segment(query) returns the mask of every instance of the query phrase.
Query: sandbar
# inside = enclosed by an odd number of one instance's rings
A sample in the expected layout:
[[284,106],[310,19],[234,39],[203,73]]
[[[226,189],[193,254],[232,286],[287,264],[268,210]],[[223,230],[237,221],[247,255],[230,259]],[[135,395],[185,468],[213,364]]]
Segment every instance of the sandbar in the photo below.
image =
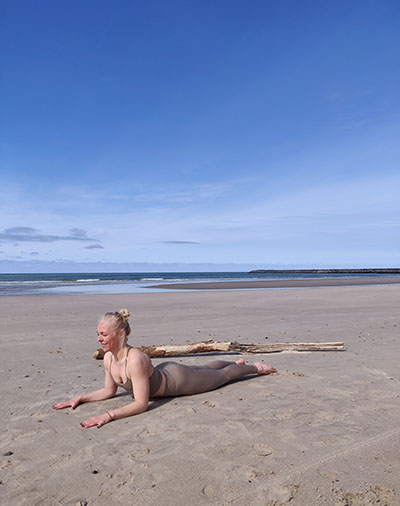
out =
[[338,278],[323,278],[301,279],[254,280],[234,281],[222,281],[196,282],[161,284],[148,286],[148,288],[169,289],[206,290],[222,290],[243,289],[288,288],[324,287],[345,286],[375,285],[400,284],[400,276],[380,277],[360,277]]

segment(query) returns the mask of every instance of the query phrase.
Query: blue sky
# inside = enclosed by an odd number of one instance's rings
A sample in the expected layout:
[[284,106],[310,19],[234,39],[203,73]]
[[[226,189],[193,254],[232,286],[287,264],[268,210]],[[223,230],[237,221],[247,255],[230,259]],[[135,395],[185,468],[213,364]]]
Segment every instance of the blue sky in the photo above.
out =
[[0,58],[2,107],[0,129],[0,271],[60,271],[69,270],[135,269],[135,264],[146,262],[150,271],[171,263],[175,269],[191,270],[191,264],[205,265],[203,269],[263,267],[399,267],[400,185],[400,7],[397,1],[187,1],[20,1],[0,5]]

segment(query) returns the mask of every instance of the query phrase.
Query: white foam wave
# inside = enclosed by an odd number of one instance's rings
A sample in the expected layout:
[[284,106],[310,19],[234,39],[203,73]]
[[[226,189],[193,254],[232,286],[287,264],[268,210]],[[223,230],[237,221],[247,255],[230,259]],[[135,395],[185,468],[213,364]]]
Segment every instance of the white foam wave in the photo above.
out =
[[150,278],[140,278],[139,281],[161,281],[165,279],[166,278],[158,277],[152,277]]

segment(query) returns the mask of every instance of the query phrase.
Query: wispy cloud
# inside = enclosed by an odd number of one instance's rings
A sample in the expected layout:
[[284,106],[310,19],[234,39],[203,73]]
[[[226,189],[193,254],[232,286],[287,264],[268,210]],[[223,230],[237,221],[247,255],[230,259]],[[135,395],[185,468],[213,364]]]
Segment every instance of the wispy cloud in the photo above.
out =
[[86,246],[85,249],[93,250],[94,249],[104,249],[104,247],[102,245],[98,244],[94,244],[92,245]]
[[167,240],[165,241],[160,241],[160,243],[165,244],[175,244],[173,245],[182,244],[190,244],[194,245],[196,244],[200,244],[200,243],[192,241],[187,241],[171,240]]
[[26,227],[20,226],[22,227],[15,227],[9,228],[4,231],[5,232],[12,234],[27,234],[29,235],[38,232],[38,230],[30,227]]
[[248,178],[239,178],[218,182],[209,183],[175,184],[161,184],[154,187],[142,187],[141,191],[135,192],[134,199],[138,202],[148,202],[168,204],[194,204],[200,202],[213,200],[228,196],[233,192],[237,191],[249,182]]
[[70,230],[70,235],[48,235],[40,233],[40,230],[31,227],[19,226],[5,229],[0,234],[0,240],[10,242],[16,241],[23,242],[28,242],[49,243],[59,241],[83,241],[100,242],[96,239],[90,238],[84,230],[75,228]]
[[74,228],[70,230],[71,235],[78,238],[83,238],[86,240],[87,238],[88,240],[86,231],[83,230],[78,228]]

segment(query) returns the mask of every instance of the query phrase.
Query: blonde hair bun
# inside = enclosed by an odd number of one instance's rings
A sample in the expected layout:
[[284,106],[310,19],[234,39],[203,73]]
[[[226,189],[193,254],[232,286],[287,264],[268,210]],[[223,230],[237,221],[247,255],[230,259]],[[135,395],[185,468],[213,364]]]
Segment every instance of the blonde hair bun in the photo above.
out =
[[123,319],[125,322],[131,315],[131,314],[125,307],[123,310],[122,308],[119,312],[120,315]]
[[126,338],[130,335],[131,331],[130,325],[128,319],[131,314],[127,309],[122,309],[119,311],[111,312],[107,312],[103,317],[101,321],[111,321],[116,331],[124,330],[125,334],[125,341],[126,343]]

